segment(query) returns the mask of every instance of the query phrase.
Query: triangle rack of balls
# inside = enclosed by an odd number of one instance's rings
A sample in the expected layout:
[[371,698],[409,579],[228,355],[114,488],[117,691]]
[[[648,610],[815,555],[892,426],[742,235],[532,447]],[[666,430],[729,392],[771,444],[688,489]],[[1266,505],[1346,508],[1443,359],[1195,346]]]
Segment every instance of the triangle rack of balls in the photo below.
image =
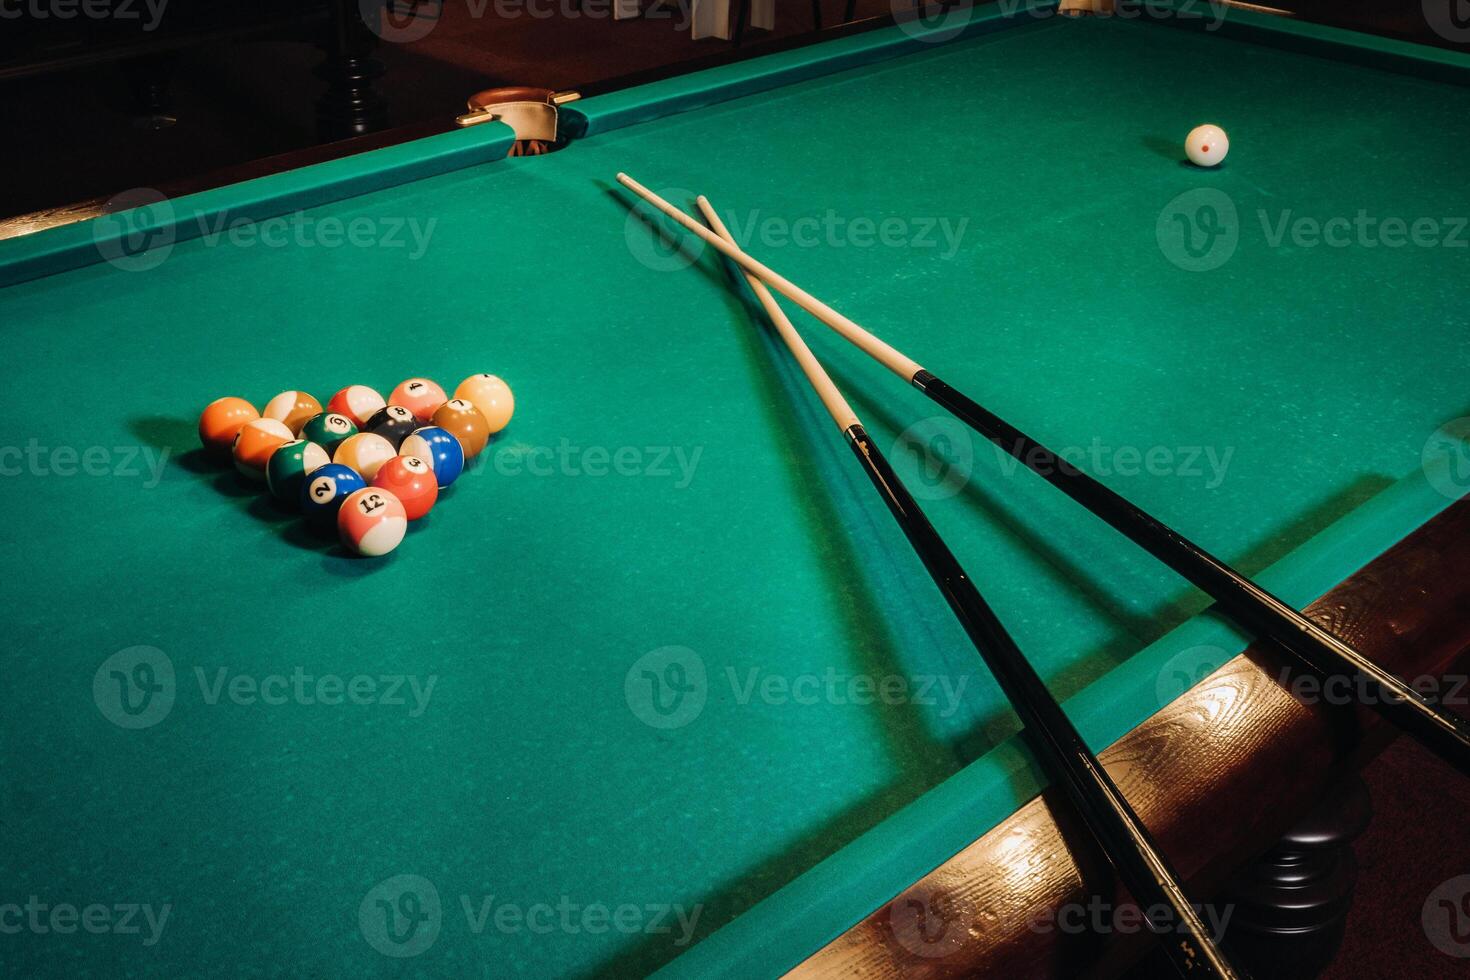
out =
[[206,451],[220,458],[230,457],[244,478],[262,485],[286,507],[298,509],[310,524],[327,530],[335,526],[344,546],[355,554],[372,557],[388,554],[404,539],[408,522],[425,516],[435,504],[441,491],[454,483],[466,466],[511,419],[515,402],[509,385],[492,374],[474,374],[459,383],[452,398],[434,381],[419,377],[401,382],[386,399],[376,389],[360,384],[342,388],[323,405],[304,390],[283,391],[268,401],[262,411],[245,399],[229,395],[211,402],[200,415],[199,436]]

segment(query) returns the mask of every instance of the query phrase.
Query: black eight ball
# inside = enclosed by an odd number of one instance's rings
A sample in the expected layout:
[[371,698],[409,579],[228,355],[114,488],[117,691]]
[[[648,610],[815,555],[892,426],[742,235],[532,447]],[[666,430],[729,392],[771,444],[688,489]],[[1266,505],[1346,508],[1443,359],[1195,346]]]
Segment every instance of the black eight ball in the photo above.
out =
[[363,428],[364,431],[380,435],[389,441],[397,451],[409,435],[421,426],[412,412],[402,406],[388,405],[378,411],[368,419]]

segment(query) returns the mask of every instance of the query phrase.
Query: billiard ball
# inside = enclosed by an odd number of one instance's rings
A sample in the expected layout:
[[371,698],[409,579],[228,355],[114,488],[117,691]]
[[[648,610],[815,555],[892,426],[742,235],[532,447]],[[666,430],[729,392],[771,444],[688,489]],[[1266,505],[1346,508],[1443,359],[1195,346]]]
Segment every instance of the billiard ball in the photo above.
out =
[[348,466],[335,463],[329,463],[312,472],[303,482],[301,489],[300,504],[301,510],[308,521],[319,526],[330,526],[334,524],[341,504],[349,495],[367,486],[361,476]]
[[437,499],[438,490],[434,472],[430,466],[417,457],[400,455],[382,465],[371,482],[372,486],[393,492],[403,506],[407,520],[416,520],[428,513]]
[[279,393],[268,402],[262,412],[262,417],[275,419],[284,423],[294,434],[299,433],[305,422],[322,411],[322,407],[313,396],[305,392],[292,390]]
[[329,454],[323,447],[313,442],[300,439],[281,445],[270,456],[266,468],[267,484],[272,494],[282,501],[293,504],[299,503],[302,487],[309,474],[330,462]]
[[374,433],[364,432],[351,436],[342,442],[333,455],[333,462],[348,466],[362,476],[365,481],[371,481],[382,464],[396,456],[397,452],[393,445],[386,439]]
[[265,480],[265,472],[269,457],[279,447],[293,440],[295,436],[283,422],[269,418],[260,418],[249,421],[242,427],[233,441],[232,452],[236,466],[240,473],[250,479],[260,481]]
[[330,399],[326,409],[330,412],[344,415],[360,428],[364,425],[369,418],[386,404],[384,398],[375,390],[365,385],[351,385],[340,390]]
[[314,416],[303,425],[300,434],[302,438],[317,444],[326,450],[329,455],[335,452],[336,448],[349,437],[358,433],[358,428],[347,416],[332,412],[325,412]]
[[455,397],[469,401],[479,410],[486,420],[491,434],[498,432],[508,424],[514,411],[514,397],[508,385],[495,375],[481,373],[470,376],[462,381],[455,390]]
[[401,405],[388,405],[378,411],[361,427],[363,431],[377,434],[391,443],[396,451],[401,444],[420,424],[411,410]]
[[448,400],[448,396],[440,386],[431,380],[424,378],[411,378],[399,384],[391,393],[387,403],[392,406],[399,406],[409,409],[420,424],[428,421],[436,409]]
[[1229,139],[1224,130],[1214,124],[1205,124],[1192,129],[1185,140],[1185,148],[1188,159],[1198,167],[1213,167],[1223,162],[1229,150]]
[[339,534],[344,545],[358,554],[369,557],[385,555],[395,549],[405,536],[408,519],[404,506],[392,491],[375,487],[367,487],[354,492],[344,500],[337,515]]
[[459,441],[467,459],[472,459],[486,447],[490,434],[488,424],[484,417],[474,405],[465,399],[455,398],[447,402],[437,410],[432,418],[433,425],[447,431]]
[[239,397],[228,396],[217,399],[209,404],[201,414],[198,426],[199,437],[206,450],[217,455],[226,455],[231,451],[235,437],[245,424],[260,417],[260,413],[250,403]]
[[406,439],[399,450],[401,455],[416,457],[430,466],[433,470],[438,488],[442,490],[453,484],[464,468],[464,451],[457,438],[445,430],[436,426],[429,426],[417,430]]

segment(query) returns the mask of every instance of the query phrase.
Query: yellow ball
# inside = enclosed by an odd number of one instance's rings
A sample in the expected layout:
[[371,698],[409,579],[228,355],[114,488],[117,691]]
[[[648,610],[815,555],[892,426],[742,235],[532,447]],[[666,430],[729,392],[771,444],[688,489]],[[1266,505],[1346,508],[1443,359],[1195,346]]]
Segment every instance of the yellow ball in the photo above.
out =
[[395,448],[387,439],[374,433],[359,433],[349,437],[340,444],[333,455],[333,462],[344,465],[355,471],[366,481],[371,482],[378,470],[383,464],[397,455]]
[[455,397],[468,401],[475,406],[485,418],[492,434],[501,430],[509,423],[514,411],[514,396],[506,382],[494,375],[481,373],[462,380],[455,390]]

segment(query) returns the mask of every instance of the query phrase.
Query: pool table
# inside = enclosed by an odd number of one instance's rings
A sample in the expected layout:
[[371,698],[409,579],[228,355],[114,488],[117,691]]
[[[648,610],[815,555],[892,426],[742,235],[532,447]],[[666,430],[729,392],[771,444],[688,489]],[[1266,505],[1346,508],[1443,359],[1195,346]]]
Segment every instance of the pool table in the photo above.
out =
[[[13,397],[0,425],[7,703],[0,742],[0,955],[12,976],[523,976],[1034,975],[1120,967],[1144,951],[1126,938],[1029,929],[1036,912],[1106,886],[1105,868],[1049,791],[1008,706],[820,408],[726,267],[612,184],[621,170],[685,204],[706,193],[750,251],[1406,676],[1434,678],[1470,646],[1469,484],[1470,251],[1464,247],[1470,58],[1235,10],[1069,19],[1013,4],[890,26],[563,105],[561,149],[511,158],[512,131],[495,122],[171,200],[0,242],[0,304]],[[1273,842],[1385,733],[1369,717],[1304,693],[1289,665],[1211,611],[1206,598],[803,316],[808,338],[1019,643],[1203,898]],[[517,393],[516,416],[390,557],[354,558],[199,449],[194,419],[210,399],[393,384],[419,374],[449,385],[480,370],[502,375]],[[1231,132],[1231,157],[1214,171],[1182,163],[1182,135],[1209,120]]]

